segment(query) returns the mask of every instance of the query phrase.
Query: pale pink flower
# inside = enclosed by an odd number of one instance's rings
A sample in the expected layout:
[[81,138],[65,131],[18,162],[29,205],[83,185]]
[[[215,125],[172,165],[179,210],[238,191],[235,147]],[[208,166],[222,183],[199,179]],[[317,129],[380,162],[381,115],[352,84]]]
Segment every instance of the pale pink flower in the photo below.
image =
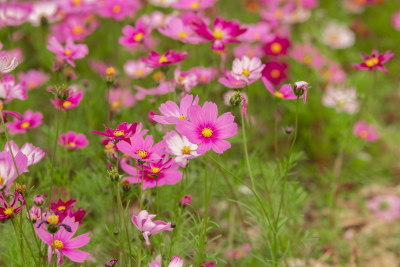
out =
[[353,114],[358,111],[358,105],[356,89],[352,87],[351,88],[347,88],[336,86],[328,85],[322,100],[323,105],[327,107],[332,107],[336,109],[336,112],[345,112],[349,114]]
[[397,12],[393,14],[391,21],[391,25],[398,31],[400,31],[400,10],[398,11]]
[[294,93],[292,88],[290,84],[283,84],[279,91],[275,91],[274,87],[270,81],[269,81],[264,77],[263,76],[262,80],[264,84],[267,89],[271,94],[279,99],[297,99],[296,95]]
[[165,144],[164,140],[153,145],[153,138],[151,135],[147,135],[144,139],[142,135],[136,134],[131,137],[130,142],[125,141],[121,140],[117,145],[118,150],[127,155],[139,161],[146,162],[154,162],[161,159],[161,156],[158,154],[160,150],[164,148]]
[[163,231],[170,231],[174,230],[171,227],[171,223],[167,223],[159,220],[153,222],[153,219],[157,216],[155,215],[151,215],[145,210],[143,210],[139,212],[138,216],[133,215],[132,217],[132,221],[133,223],[138,229],[142,234],[146,242],[146,245],[150,245],[149,236],[157,234]]
[[119,43],[122,45],[130,47],[134,47],[136,45],[141,43],[149,36],[151,32],[151,28],[149,25],[145,24],[143,19],[138,19],[134,27],[130,25],[126,25],[122,30],[123,36],[119,38]]
[[111,18],[112,18],[119,21],[127,17],[133,17],[137,11],[141,8],[141,2],[137,0],[102,0],[104,1],[99,1],[99,13],[102,17]]
[[359,138],[369,142],[373,142],[379,139],[379,135],[373,125],[366,124],[368,123],[367,122],[363,120],[360,120],[356,122],[353,128],[353,133]]
[[199,101],[199,97],[198,96],[194,97],[193,95],[186,95],[181,99],[179,108],[178,106],[175,102],[169,101],[165,103],[161,104],[159,110],[162,115],[155,115],[153,118],[155,121],[164,124],[176,124],[179,120],[183,120],[187,119],[188,111],[189,108],[194,105],[197,105]]
[[208,83],[216,78],[218,71],[216,68],[211,68],[213,67],[208,68],[204,67],[196,67],[191,69],[191,72],[195,74],[199,83],[208,84]]
[[224,76],[220,77],[218,80],[220,83],[229,88],[233,88],[237,89],[245,87],[247,84],[245,81],[236,79],[236,78],[237,77],[233,76],[232,71],[226,70],[224,72]]
[[135,85],[134,88],[138,91],[135,96],[136,99],[138,100],[142,100],[148,95],[154,96],[157,95],[164,95],[175,91],[175,88],[173,84],[169,82],[161,82],[158,86],[154,88],[146,89],[142,87]]
[[212,7],[218,0],[179,0],[176,2],[172,3],[172,7],[179,9],[195,11]]
[[39,70],[32,69],[25,73],[21,73],[23,72],[18,73],[18,78],[23,86],[28,90],[33,90],[40,87],[46,82],[50,79],[50,76],[46,73],[40,70]]
[[335,21],[330,21],[325,27],[322,34],[322,41],[327,45],[334,49],[342,49],[350,47],[354,45],[355,41],[355,37],[354,33],[346,24]]
[[400,199],[398,196],[392,195],[379,195],[381,196],[376,196],[373,198],[367,201],[367,205],[368,209],[374,213],[376,217],[377,217],[385,221],[390,222],[397,220],[400,218]]
[[173,17],[166,23],[165,23],[163,28],[159,28],[158,31],[162,34],[173,39],[186,43],[196,44],[200,43],[203,39],[198,36],[188,24],[184,23],[182,19],[177,17]]
[[30,129],[36,128],[42,124],[42,120],[43,116],[41,112],[36,112],[35,114],[32,110],[28,110],[24,113],[22,118],[15,118],[14,116],[14,121],[12,122],[8,122],[7,125],[8,130],[9,128],[10,134],[19,133],[25,133]]
[[265,66],[261,61],[259,58],[254,57],[250,59],[246,56],[245,55],[242,59],[237,58],[233,61],[231,74],[234,77],[238,80],[242,80],[248,84],[249,84],[259,79],[262,75],[261,73]]
[[68,149],[72,150],[76,150],[84,148],[88,145],[89,142],[84,134],[78,134],[72,131],[68,132],[60,135],[58,142],[59,145],[63,146]]
[[[18,173],[21,174],[27,171],[28,161],[27,156],[20,152],[14,154],[15,165],[11,153],[8,151],[2,151],[0,154],[0,191],[5,191],[6,195],[8,195],[9,191],[13,184],[13,181],[18,177]],[[17,169],[14,167],[17,166]]]
[[128,60],[124,65],[124,70],[127,75],[132,78],[143,78],[145,77],[153,71],[153,68],[149,66],[146,63],[139,60],[135,61],[136,60]]
[[238,39],[244,42],[259,42],[264,44],[271,41],[275,36],[276,35],[271,32],[271,26],[267,23],[265,21],[261,21],[256,24],[250,24],[244,25],[246,28],[248,30],[238,37]]
[[174,71],[174,81],[176,85],[183,89],[186,93],[190,93],[191,89],[197,85],[198,84],[198,80],[197,76],[192,70],[186,71],[185,72],[181,71],[180,67],[177,67]]
[[123,108],[133,107],[134,106],[136,101],[135,100],[134,96],[130,89],[122,89],[116,88],[118,89],[114,89],[110,90],[109,101],[109,105],[110,103],[112,111],[117,111]]
[[32,6],[32,10],[29,15],[28,20],[33,26],[39,26],[41,23],[43,18],[46,18],[46,20],[51,22],[55,19],[57,10],[58,9],[58,5],[59,4],[54,1],[36,1],[38,2],[33,2]]
[[235,57],[238,58],[242,58],[245,56],[249,57],[250,58],[257,57],[255,58],[260,58],[264,56],[264,52],[261,45],[252,45],[247,43],[243,43],[243,44],[236,46],[233,51]]
[[8,103],[14,99],[25,100],[27,99],[27,92],[22,83],[17,83],[12,75],[5,75],[1,81],[0,79],[0,99],[4,99],[4,104]]
[[309,43],[305,43],[307,44],[294,44],[293,50],[291,51],[290,55],[297,61],[301,63],[303,63],[318,70],[322,67],[324,58],[323,57],[318,49],[314,47]]
[[[36,147],[29,143],[25,143],[21,148],[20,150],[13,140],[11,140],[10,143],[11,149],[14,155],[16,155],[20,152],[26,156],[27,158],[27,166],[30,166],[36,164],[42,160],[45,155],[45,152],[43,151],[38,147]],[[9,147],[7,142],[4,148],[4,151],[9,151]]]
[[[17,57],[13,56],[10,52],[0,51],[0,75],[8,73],[15,69],[18,65],[18,61]],[[1,42],[0,45],[1,46]],[[1,47],[0,48],[1,51]]]
[[171,131],[164,136],[164,140],[166,143],[166,149],[168,153],[175,156],[174,160],[178,165],[182,167],[186,167],[188,160],[199,156],[197,152],[198,145],[190,143],[185,136],[181,136],[177,133],[175,131]]
[[74,44],[73,40],[70,38],[67,39],[65,46],[62,46],[60,42],[54,37],[49,38],[49,45],[48,43],[47,49],[48,49],[57,55],[57,59],[64,60],[73,67],[75,67],[75,65],[74,60],[84,58],[89,52],[88,47],[84,44]]

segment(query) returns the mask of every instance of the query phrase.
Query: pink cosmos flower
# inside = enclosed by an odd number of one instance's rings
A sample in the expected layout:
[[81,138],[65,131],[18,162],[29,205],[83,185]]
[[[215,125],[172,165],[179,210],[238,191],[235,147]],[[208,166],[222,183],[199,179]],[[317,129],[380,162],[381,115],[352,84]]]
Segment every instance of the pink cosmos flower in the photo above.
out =
[[[169,261],[168,267],[183,267],[183,263],[184,263],[183,259],[180,258],[179,255],[176,255],[172,257],[170,263]],[[160,259],[157,258],[150,263],[149,262],[149,267],[162,267],[161,263],[161,259]],[[188,266],[191,267],[192,267],[192,265]]]
[[251,250],[251,244],[247,243],[248,244],[244,244],[237,248],[233,249],[229,249],[225,252],[224,256],[228,258],[240,259],[246,257],[244,256],[248,255]]
[[227,21],[219,17],[215,19],[213,26],[213,30],[210,30],[204,22],[205,21],[198,21],[193,24],[195,32],[206,39],[212,41],[213,43],[211,47],[214,50],[220,50],[220,51],[225,49],[225,44],[230,43],[238,43],[240,42],[234,39],[247,31],[245,28],[240,28],[240,24],[238,22],[231,20],[232,21]]
[[139,129],[137,129],[137,122],[130,124],[126,122],[123,123],[117,126],[115,130],[110,128],[105,125],[103,126],[106,128],[105,133],[98,131],[92,131],[92,133],[102,135],[107,137],[114,143],[121,140],[128,141],[129,141],[132,136],[138,131],[139,133]]
[[133,158],[143,162],[153,162],[161,159],[161,156],[157,153],[162,149],[163,149],[165,145],[164,141],[158,142],[153,147],[153,138],[150,134],[144,138],[142,135],[134,135],[129,142],[125,141],[122,141],[117,144],[117,148],[123,153]]
[[262,64],[260,59],[254,57],[250,59],[246,56],[245,55],[242,59],[237,58],[235,59],[232,64],[232,70],[231,72],[233,77],[234,77],[238,80],[242,80],[247,83],[245,84],[250,84],[257,80],[261,77],[261,73],[265,66],[266,65]]
[[275,90],[272,84],[264,77],[263,76],[262,80],[265,86],[270,93],[279,99],[289,99],[287,100],[293,99],[297,99],[296,95],[293,92],[293,90],[290,84],[285,84],[281,87],[279,91],[275,91]]
[[142,87],[135,85],[134,88],[138,91],[135,97],[138,100],[143,100],[146,96],[147,95],[153,95],[151,96],[160,95],[164,95],[175,91],[175,87],[169,82],[162,82],[157,86],[159,87],[154,88],[146,89]]
[[379,195],[367,201],[367,205],[368,209],[374,213],[376,217],[377,217],[385,221],[390,222],[394,221],[400,218],[400,199],[398,196],[392,195]]
[[151,29],[148,25],[144,23],[143,19],[138,19],[134,28],[130,25],[126,25],[122,30],[123,36],[119,38],[119,43],[124,46],[133,47],[138,44],[142,42],[150,35]]
[[56,2],[61,10],[68,14],[73,14],[78,13],[89,12],[93,10],[94,9],[93,2],[94,1],[88,0],[58,0]]
[[391,25],[398,31],[400,31],[400,10],[398,11],[397,12],[393,14],[391,21]]
[[272,33],[271,32],[271,28],[269,24],[264,21],[261,21],[256,24],[250,24],[244,25],[246,29],[248,30],[238,37],[238,39],[244,42],[258,42],[265,43],[269,42],[274,38],[274,34]]
[[174,71],[174,81],[176,85],[183,89],[186,93],[190,93],[191,89],[197,85],[198,83],[198,78],[196,74],[191,70],[183,72],[180,67],[177,67]]
[[177,9],[190,10],[195,11],[212,7],[218,0],[178,0],[178,2],[172,3],[172,7]]
[[318,5],[318,0],[301,0],[300,3],[302,6],[303,7],[309,9],[313,9],[317,7]]
[[323,57],[318,49],[314,47],[309,43],[304,43],[306,44],[294,44],[294,46],[291,53],[289,54],[293,57],[292,58],[301,63],[303,63],[318,70],[320,69],[323,64]]
[[265,64],[265,67],[262,72],[262,76],[269,80],[271,83],[275,85],[280,85],[281,81],[287,78],[286,71],[288,67],[288,66],[285,62],[270,61]]
[[264,49],[265,54],[271,56],[286,55],[287,53],[287,51],[290,45],[290,43],[289,39],[285,38],[282,38],[278,36],[277,35],[274,39],[269,42],[265,44]]
[[377,140],[379,138],[379,134],[378,133],[375,129],[373,125],[368,125],[366,121],[362,120],[360,120],[356,122],[353,128],[353,133],[359,138],[365,140],[369,142],[373,142]]
[[62,255],[64,255],[72,261],[75,262],[84,262],[91,255],[88,253],[77,249],[87,244],[90,240],[89,233],[82,234],[74,238],[72,238],[75,234],[79,226],[79,222],[75,222],[74,218],[65,217],[61,223],[70,227],[72,231],[70,232],[65,229],[65,227],[61,227],[54,235],[54,242],[53,239],[53,235],[46,231],[43,224],[41,225],[39,220],[35,225],[35,231],[42,241],[48,245],[48,259],[50,264],[52,264],[53,249],[57,256],[57,264],[62,265],[64,260]]
[[264,10],[261,11],[261,16],[264,20],[268,22],[274,27],[278,26],[285,17],[289,17],[290,15],[293,11],[295,7],[294,3],[290,1],[285,4],[282,7],[278,1],[274,2],[270,2],[268,5],[268,9]]
[[22,3],[14,2],[6,3],[5,5],[4,1],[0,7],[0,25],[11,26],[17,26],[27,21],[28,16],[32,9],[32,4],[30,3]]
[[21,73],[23,72],[18,73],[18,78],[23,86],[28,90],[32,90],[36,89],[40,87],[46,82],[50,79],[50,76],[46,73],[42,71],[33,69],[25,73]]
[[118,89],[114,89],[110,90],[109,101],[110,104],[113,111],[117,111],[121,109],[122,108],[132,107],[134,106],[136,101],[135,100],[134,96],[130,89],[122,89],[116,88]]
[[100,8],[99,9],[99,14],[103,17],[108,18],[112,18],[119,21],[127,17],[131,17],[134,16],[137,11],[141,8],[141,4],[140,1],[136,0],[104,0],[99,3]]
[[230,143],[224,139],[234,136],[237,131],[237,125],[234,121],[234,116],[229,112],[225,113],[218,118],[218,109],[216,104],[211,102],[205,102],[203,107],[196,105],[191,106],[188,110],[188,117],[189,121],[185,120],[179,120],[176,127],[177,131],[186,137],[192,144],[198,144],[197,154],[203,154],[211,149],[212,149],[217,153],[222,153],[231,147]]
[[[0,51],[0,74],[5,74],[10,72],[14,70],[18,65],[18,61],[17,57],[13,56],[8,52],[3,51]],[[2,46],[0,42],[0,50],[1,50],[1,46]]]
[[58,3],[51,1],[37,1],[32,4],[32,10],[30,14],[29,13],[28,21],[34,26],[40,26],[42,19],[45,18],[50,22],[54,21],[58,7]]
[[167,223],[159,220],[153,222],[153,219],[157,216],[155,215],[151,215],[145,210],[143,210],[139,212],[138,216],[133,215],[132,217],[132,221],[133,223],[143,235],[144,238],[146,242],[146,245],[150,245],[149,236],[157,234],[163,231],[170,231],[174,230],[171,227],[171,223]]
[[264,52],[261,45],[252,45],[247,43],[243,43],[243,44],[236,46],[233,51],[235,57],[237,58],[241,58],[245,56],[251,58],[255,57],[260,58],[264,56]]
[[[12,158],[12,154],[7,151],[2,151],[0,154],[0,191],[5,191],[6,194],[8,194],[13,182],[17,177],[19,172],[19,175],[27,171],[27,164],[28,160],[26,156],[21,152],[14,154],[15,164],[16,162],[17,170]],[[18,168],[18,173],[17,171]]]
[[371,57],[363,53],[361,53],[362,59],[363,57],[363,62],[361,63],[353,63],[352,65],[355,69],[362,70],[368,70],[372,71],[376,69],[377,69],[382,72],[387,73],[388,73],[388,70],[382,65],[391,59],[395,55],[389,50],[387,51],[383,54],[379,54],[376,48],[372,51]]
[[155,115],[153,118],[155,121],[164,124],[176,124],[179,120],[183,120],[187,119],[188,111],[188,110],[191,106],[196,105],[198,104],[199,98],[198,96],[194,97],[193,95],[185,95],[181,100],[179,108],[178,106],[175,102],[169,101],[165,103],[161,104],[159,110],[162,115]]
[[83,58],[89,53],[88,48],[85,44],[81,44],[75,45],[72,39],[70,38],[67,39],[65,46],[62,46],[60,42],[54,37],[49,38],[49,43],[47,47],[49,50],[57,55],[57,59],[61,60],[65,60],[67,63],[73,67],[75,67],[75,65],[74,60]]
[[85,135],[83,134],[78,134],[72,131],[60,135],[60,139],[58,140],[58,144],[67,148],[68,149],[72,150],[76,150],[84,148],[88,145],[88,141]]
[[320,69],[320,72],[323,78],[327,80],[328,82],[333,83],[340,83],[344,81],[346,77],[346,73],[341,67],[338,63],[330,61],[331,60],[325,60],[325,62],[324,67]]
[[99,24],[98,20],[97,20],[92,16],[85,16],[81,14],[77,15],[70,15],[64,20],[60,23],[51,26],[51,36],[57,37],[57,40],[61,42],[66,41],[70,38],[75,41],[81,42],[85,40],[86,36],[90,35],[95,31]]
[[1,81],[0,79],[0,99],[4,99],[4,104],[8,103],[14,99],[26,100],[27,98],[27,92],[22,83],[16,83],[13,76],[11,75],[5,75]]
[[83,96],[83,93],[79,91],[78,91],[76,87],[73,87],[69,89],[69,96],[66,100],[62,101],[61,100],[57,98],[54,100],[52,99],[50,100],[57,109],[60,109],[62,103],[62,110],[69,110],[78,107]]
[[149,53],[147,58],[141,57],[141,61],[147,64],[151,67],[154,68],[162,66],[173,65],[177,64],[184,60],[187,56],[188,54],[185,52],[179,52],[172,50],[168,50],[165,54],[161,55],[156,52],[153,51]]
[[333,49],[342,49],[350,47],[354,45],[355,39],[355,35],[353,31],[346,25],[348,24],[337,22],[339,21],[331,21],[330,20],[323,31],[322,41]]
[[172,17],[164,26],[163,28],[159,28],[158,31],[162,34],[175,40],[182,41],[180,42],[186,43],[197,44],[201,42],[202,40],[203,39],[196,35],[192,28],[187,24],[180,18],[174,17]]
[[139,60],[138,61],[130,60],[131,61],[127,61],[124,65],[124,68],[125,72],[129,77],[134,78],[143,78],[145,77],[153,71],[153,68],[149,67],[147,64]]
[[245,81],[236,79],[232,74],[232,71],[226,70],[224,72],[224,76],[220,77],[218,80],[220,83],[229,88],[233,88],[237,89],[245,87],[247,85]]
[[[21,148],[20,150],[13,140],[11,140],[10,143],[11,148],[13,155],[17,155],[20,152],[27,157],[27,166],[30,166],[36,164],[42,160],[45,155],[45,152],[43,151],[38,147],[36,147],[29,143],[25,143]],[[9,147],[7,142],[3,150],[9,152]]]
[[189,159],[192,159],[199,156],[197,152],[198,145],[190,143],[185,136],[181,136],[177,133],[175,131],[171,131],[164,136],[164,140],[166,144],[166,149],[167,153],[175,156],[174,161],[180,166],[184,168],[187,164]]
[[[0,192],[0,221],[6,220],[7,219],[12,218],[22,210],[26,203],[22,196],[16,189],[11,204],[8,204],[3,195],[3,192]],[[21,204],[17,207],[18,202]]]
[[180,203],[182,206],[186,206],[190,204],[192,200],[192,196],[190,195],[185,195],[184,197],[180,198]]
[[41,112],[36,112],[35,114],[32,110],[28,110],[22,115],[24,116],[20,119],[18,118],[14,118],[13,122],[11,122],[7,123],[7,127],[10,131],[10,134],[19,133],[25,133],[28,131],[27,130],[35,128],[41,125],[43,116]]
[[323,105],[329,107],[334,107],[336,110],[336,112],[345,112],[349,114],[353,114],[358,111],[358,106],[356,89],[354,87],[348,88],[340,87],[336,87],[329,85],[326,89],[325,93],[322,99]]
[[218,72],[216,68],[197,67],[193,68],[192,67],[191,72],[194,73],[197,77],[197,81],[200,83],[204,84],[208,84],[208,83],[216,78]]
[[30,210],[29,211],[28,213],[27,211],[27,218],[33,222],[35,223],[37,220],[41,220],[41,217],[42,211],[40,207],[32,206]]

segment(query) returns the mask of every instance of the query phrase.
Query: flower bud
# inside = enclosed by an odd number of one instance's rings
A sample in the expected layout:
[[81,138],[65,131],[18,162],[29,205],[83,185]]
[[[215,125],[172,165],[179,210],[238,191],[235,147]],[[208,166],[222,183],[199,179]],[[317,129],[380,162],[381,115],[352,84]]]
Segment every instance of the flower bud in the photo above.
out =
[[21,194],[25,193],[26,191],[26,185],[24,185],[16,184],[16,187],[15,187],[17,191]]
[[131,188],[131,183],[126,179],[125,179],[121,182],[123,190],[126,192],[128,192]]
[[175,228],[176,227],[176,223],[174,222],[171,223],[171,228]]
[[185,206],[191,203],[192,197],[191,195],[185,195],[184,197],[180,198],[180,204],[181,206]]
[[118,260],[117,259],[114,259],[107,261],[104,266],[107,267],[114,267],[118,262]]
[[107,83],[110,85],[114,83],[115,81],[115,77],[116,71],[114,67],[108,67],[105,72],[106,76],[105,78]]
[[294,128],[289,126],[285,128],[285,133],[289,135],[293,132],[294,129],[292,129]]
[[114,231],[114,235],[118,235],[119,233],[119,228],[115,228]]
[[307,88],[309,85],[309,83],[302,81],[298,81],[300,82],[295,82],[293,87],[293,91],[296,96],[299,97],[303,96],[303,94],[305,98],[307,94]]
[[68,99],[69,97],[70,92],[68,87],[67,86],[63,84],[64,85],[59,86],[57,89],[57,95],[56,95],[59,100],[63,101]]
[[120,178],[120,176],[118,172],[119,171],[113,168],[112,169],[108,171],[110,179],[113,182],[118,182]]
[[151,123],[155,123],[157,122],[153,119],[154,115],[158,115],[158,113],[156,111],[152,110],[150,110],[148,114],[148,121]]
[[37,195],[35,195],[33,199],[34,204],[38,206],[42,206],[43,205],[45,201],[45,197],[43,195],[39,194]]

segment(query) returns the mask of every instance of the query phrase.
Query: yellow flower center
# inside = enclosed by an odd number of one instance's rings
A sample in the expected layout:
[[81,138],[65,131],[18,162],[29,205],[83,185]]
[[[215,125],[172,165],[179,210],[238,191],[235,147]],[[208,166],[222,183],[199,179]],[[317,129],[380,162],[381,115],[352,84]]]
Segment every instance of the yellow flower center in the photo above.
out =
[[282,99],[284,98],[284,96],[281,92],[277,91],[274,93],[275,98],[276,97]]
[[120,102],[118,101],[114,101],[113,103],[112,101],[111,108],[114,110],[121,108],[120,107]]
[[115,68],[113,67],[108,67],[106,70],[106,76],[111,77],[115,75]]
[[153,77],[154,80],[159,81],[164,80],[165,76],[164,75],[161,71],[157,71],[159,72],[154,73],[152,77]]
[[181,32],[179,32],[178,35],[179,38],[184,39],[188,36],[188,33],[183,31]]
[[76,143],[74,142],[72,142],[68,144],[70,146],[68,147],[75,148],[76,147]]
[[160,169],[156,167],[152,167],[151,169],[152,173],[157,174],[160,172]]
[[197,2],[193,2],[190,6],[191,9],[197,9],[199,6],[199,2],[195,1]]
[[308,55],[305,55],[303,59],[304,63],[308,65],[310,64],[312,60],[312,56]]
[[113,12],[115,13],[119,13],[121,10],[121,6],[119,5],[114,5],[112,9]]
[[183,115],[182,115],[177,118],[181,119],[183,119],[187,118]]
[[271,51],[276,54],[280,53],[282,50],[282,45],[276,42],[274,42],[271,46]]
[[278,20],[279,19],[283,17],[283,13],[282,10],[278,9],[275,11],[275,16]]
[[31,81],[26,85],[28,85],[28,89],[32,90],[33,89],[34,89],[38,86],[36,82],[32,81]]
[[73,33],[76,35],[82,34],[83,30],[83,27],[79,25],[78,25],[74,27],[73,28]]
[[4,106],[3,102],[0,101],[0,110],[3,110]]
[[258,39],[259,41],[261,37],[260,33],[257,32],[253,34],[253,39],[257,41]]
[[133,38],[135,40],[133,41],[140,42],[142,40],[144,35],[142,35],[144,34],[140,32],[136,34],[135,34]]
[[203,136],[204,137],[208,138],[212,136],[213,132],[210,128],[206,128],[202,129],[202,132],[201,132]]
[[64,101],[62,105],[64,107],[62,108],[67,108],[73,103],[71,101]]
[[242,72],[242,75],[246,75],[244,76],[249,77],[250,73],[250,71],[246,69],[245,68]]
[[7,215],[12,215],[14,212],[14,208],[13,207],[9,207],[4,210],[4,215],[9,216]]
[[124,131],[122,130],[115,130],[114,132],[114,136],[123,136],[124,135]]
[[372,67],[378,64],[379,62],[378,58],[374,57],[372,57],[368,59],[365,61],[365,63],[368,67]]
[[337,104],[339,107],[343,107],[344,106],[346,102],[343,100],[339,100],[338,102],[337,100]]
[[70,56],[72,53],[73,52],[69,49],[65,49],[65,51],[64,51],[67,56]]
[[4,179],[0,173],[0,184],[1,186],[4,182]]
[[136,76],[140,77],[144,76],[145,73],[143,69],[138,69],[138,71],[137,69],[135,73],[136,75]]
[[54,225],[58,223],[59,221],[59,216],[55,215],[50,215],[47,220],[49,224]]
[[359,133],[359,137],[362,139],[366,139],[368,135],[368,132],[365,130],[364,130]]
[[81,0],[72,0],[72,4],[76,6],[81,4]]
[[20,126],[22,129],[26,129],[30,127],[30,122],[24,122],[23,123],[22,122]]
[[166,56],[165,55],[161,55],[163,56],[160,56],[159,60],[159,64],[165,63],[169,61],[168,60]]
[[57,209],[60,211],[65,210],[66,210],[66,206],[59,206]]
[[63,247],[63,242],[59,240],[55,240],[53,243],[53,247],[56,249],[62,249]]
[[137,153],[137,155],[141,157],[142,159],[147,157],[148,154],[147,151],[143,150],[138,150]]
[[191,150],[189,146],[184,146],[182,149],[182,153],[185,154],[190,154]]
[[224,34],[222,30],[220,29],[215,29],[213,32],[213,37],[216,39],[222,39]]
[[332,44],[336,44],[338,41],[339,40],[338,35],[334,34],[333,34],[329,36],[329,39]]
[[271,71],[271,77],[276,78],[278,78],[280,75],[280,71],[276,69],[275,69]]

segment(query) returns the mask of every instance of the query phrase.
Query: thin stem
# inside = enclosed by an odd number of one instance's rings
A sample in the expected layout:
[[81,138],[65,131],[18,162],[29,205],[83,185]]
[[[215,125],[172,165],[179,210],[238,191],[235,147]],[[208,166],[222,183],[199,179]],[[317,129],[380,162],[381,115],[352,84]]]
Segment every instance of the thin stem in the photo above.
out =
[[54,178],[54,166],[56,154],[58,137],[59,133],[59,129],[61,116],[63,104],[64,101],[61,101],[61,103],[58,114],[56,126],[56,133],[55,140],[53,148],[53,153],[51,165],[51,178],[49,192],[48,207],[50,211],[51,208],[51,203],[53,186]]
[[278,136],[277,132],[278,124],[278,108],[275,112],[274,119],[274,147],[275,157],[277,158],[279,157],[278,142]]
[[53,265],[55,267],[57,266],[57,257],[54,245],[55,241],[55,236],[53,233],[52,238],[53,242],[52,244],[53,248],[53,252],[52,259],[54,255],[55,257],[55,259]]
[[38,266],[36,259],[36,258],[30,245],[30,243],[25,234],[22,230],[21,224],[20,224],[16,221],[14,222],[14,219],[12,222],[17,224],[20,226],[21,232],[22,235],[25,240],[26,243],[28,247],[28,251],[29,250],[33,260],[34,260],[35,264],[35,266]]
[[255,188],[255,185],[253,176],[251,167],[248,153],[247,142],[245,126],[245,122],[243,113],[244,112],[240,111],[241,116],[242,130],[243,142],[245,155],[246,161],[247,166],[249,174],[251,181],[252,187]]
[[[18,242],[20,249],[20,254],[22,266],[25,266],[25,260],[24,256],[25,254],[23,252],[23,248],[22,239],[18,236],[16,227],[14,221],[14,219],[12,219],[12,223],[14,231],[16,238],[18,241]],[[1,110],[0,112],[1,114]]]
[[156,213],[158,216],[159,212],[159,192],[158,183],[158,179],[156,178],[155,177],[156,181]]
[[141,163],[141,179],[140,194],[140,210],[142,210],[143,206],[142,196],[143,192],[143,188],[144,176],[144,163]]
[[[116,192],[117,196],[119,210],[121,215],[123,219],[125,231],[128,245],[129,255],[129,260],[131,267],[132,265],[132,253],[130,241],[129,235],[129,231],[127,223],[126,218],[122,204],[120,193],[119,184],[116,188]],[[126,262],[127,264],[129,263],[127,262]]]
[[137,257],[137,267],[140,267],[141,265],[141,253],[142,247],[142,243],[139,239],[139,245]]
[[106,97],[107,114],[108,123],[110,123],[111,119],[111,115],[110,106],[111,106],[109,102],[110,96],[110,89],[111,83],[109,82],[107,82]]
[[204,185],[205,204],[205,208],[203,225],[202,238],[201,236],[200,246],[197,259],[197,266],[199,267],[202,261],[205,243],[205,241],[207,233],[207,227],[208,207],[208,181],[208,175],[207,171],[208,163],[207,157],[206,156],[205,163],[205,175],[204,180],[205,178]]

